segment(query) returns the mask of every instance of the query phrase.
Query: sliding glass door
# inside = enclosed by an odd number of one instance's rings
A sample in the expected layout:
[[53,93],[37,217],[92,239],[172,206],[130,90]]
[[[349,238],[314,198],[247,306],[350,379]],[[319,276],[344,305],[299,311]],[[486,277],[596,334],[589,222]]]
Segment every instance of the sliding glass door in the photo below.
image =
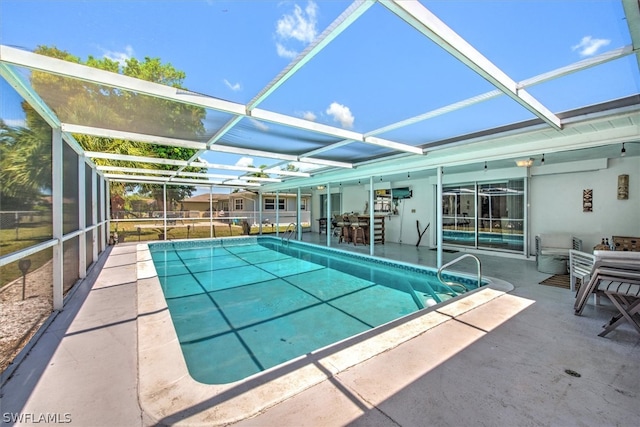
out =
[[476,207],[475,184],[465,185],[449,186],[443,188],[443,234],[445,243],[452,243],[460,245],[476,247]]
[[443,210],[442,214],[443,242],[449,244],[467,246],[482,249],[492,249],[516,252],[524,252],[525,196],[525,184],[524,179],[447,186],[443,187]]
[[320,214],[321,218],[331,218],[335,215],[342,213],[341,206],[341,193],[331,193],[331,212],[327,212],[327,198],[326,194],[320,194],[320,204],[321,210]]

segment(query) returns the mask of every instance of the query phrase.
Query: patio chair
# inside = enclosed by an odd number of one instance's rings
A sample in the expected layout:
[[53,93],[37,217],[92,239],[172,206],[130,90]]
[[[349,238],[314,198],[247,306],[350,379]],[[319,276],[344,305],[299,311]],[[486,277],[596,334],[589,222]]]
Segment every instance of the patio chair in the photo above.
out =
[[596,259],[595,255],[583,252],[573,249],[569,250],[569,263],[570,285],[570,291],[575,291],[577,279],[580,279],[581,284],[588,282]]
[[624,283],[612,281],[608,283],[599,285],[599,291],[603,292],[612,302],[618,310],[619,314],[613,317],[604,327],[603,331],[598,335],[603,337],[623,323],[627,320],[640,334],[640,275],[638,275],[638,280],[634,282],[626,282]]
[[599,293],[606,295],[618,310],[619,314],[615,315],[605,326],[599,336],[603,337],[627,320],[640,334],[640,257],[627,258],[610,256],[595,262],[591,277],[588,283],[582,285],[578,293],[574,307],[576,315],[581,315],[590,294]]
[[582,240],[568,234],[560,233],[542,233],[535,237],[536,263],[538,271],[550,274],[567,274],[567,262],[569,258],[569,251],[572,249],[580,251],[582,248]]
[[624,282],[628,282],[640,278],[640,253],[636,252],[600,251],[594,251],[594,256],[595,262],[590,273],[587,275],[583,276],[584,280],[581,285],[577,293],[574,307],[576,316],[581,314],[588,299],[591,294],[601,294],[605,292],[599,290],[600,280],[606,280]]

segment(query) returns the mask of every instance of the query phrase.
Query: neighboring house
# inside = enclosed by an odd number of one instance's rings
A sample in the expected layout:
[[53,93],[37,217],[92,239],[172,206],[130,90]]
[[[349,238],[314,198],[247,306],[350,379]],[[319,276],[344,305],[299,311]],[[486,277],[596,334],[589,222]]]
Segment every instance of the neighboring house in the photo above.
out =
[[[200,216],[207,217],[209,214],[210,207],[213,207],[213,211],[214,213],[222,211],[228,212],[229,208],[229,201],[228,194],[219,194],[203,194],[191,197],[192,198],[185,199],[180,202],[180,209],[183,211],[195,211],[200,212]],[[210,203],[210,196],[213,198],[211,205]]]
[[[279,193],[276,205],[276,193],[266,193],[262,195],[262,206],[260,206],[258,194],[250,191],[240,191],[235,193],[223,194],[212,194],[213,202],[214,216],[235,217],[248,220],[252,224],[258,223],[259,214],[262,210],[262,223],[276,223],[276,207],[278,215],[278,222],[283,223],[296,222],[297,202],[297,193]],[[209,194],[203,194],[186,199],[181,202],[182,209],[186,211],[199,211],[203,217],[209,216]],[[301,222],[310,222],[310,194],[302,194],[300,205],[302,215]]]

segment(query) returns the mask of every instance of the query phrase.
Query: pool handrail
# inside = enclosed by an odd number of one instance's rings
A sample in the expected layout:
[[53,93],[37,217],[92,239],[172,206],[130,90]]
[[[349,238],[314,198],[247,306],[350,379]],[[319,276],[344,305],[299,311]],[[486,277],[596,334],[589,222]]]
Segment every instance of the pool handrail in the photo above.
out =
[[478,287],[482,286],[482,282],[481,280],[482,274],[481,263],[480,259],[476,256],[472,254],[464,254],[445,264],[440,267],[437,272],[437,277],[440,282],[447,286],[451,288],[455,286],[459,286],[463,288],[465,293],[469,290],[463,284],[452,282],[445,281],[442,277],[442,271],[446,268],[460,261],[465,258],[470,257],[476,261],[478,269],[477,279]]
[[287,227],[283,234],[283,241],[289,242],[291,237],[295,234],[297,226],[297,224],[295,223],[290,223]]

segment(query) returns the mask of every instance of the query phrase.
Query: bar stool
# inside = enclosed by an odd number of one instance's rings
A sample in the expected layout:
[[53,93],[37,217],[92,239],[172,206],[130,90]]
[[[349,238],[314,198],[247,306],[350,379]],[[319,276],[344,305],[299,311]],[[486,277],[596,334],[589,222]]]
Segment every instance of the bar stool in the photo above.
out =
[[351,222],[349,220],[348,216],[344,215],[343,214],[342,219],[342,220],[337,222],[337,224],[340,228],[341,232],[340,231],[339,243],[346,242],[351,242],[351,234],[350,230],[351,226]]
[[348,243],[352,241],[352,234],[350,231],[350,226],[346,225],[343,225],[339,241],[339,243],[345,242]]
[[364,234],[364,228],[360,227],[360,222],[357,216],[353,215],[349,215],[349,220],[351,223],[351,240],[355,246],[359,242],[366,246],[367,243]]
[[355,246],[358,242],[359,242],[363,244],[366,244],[366,240],[364,228],[363,228],[358,225],[357,226],[353,226],[352,230],[353,234],[352,240]]

